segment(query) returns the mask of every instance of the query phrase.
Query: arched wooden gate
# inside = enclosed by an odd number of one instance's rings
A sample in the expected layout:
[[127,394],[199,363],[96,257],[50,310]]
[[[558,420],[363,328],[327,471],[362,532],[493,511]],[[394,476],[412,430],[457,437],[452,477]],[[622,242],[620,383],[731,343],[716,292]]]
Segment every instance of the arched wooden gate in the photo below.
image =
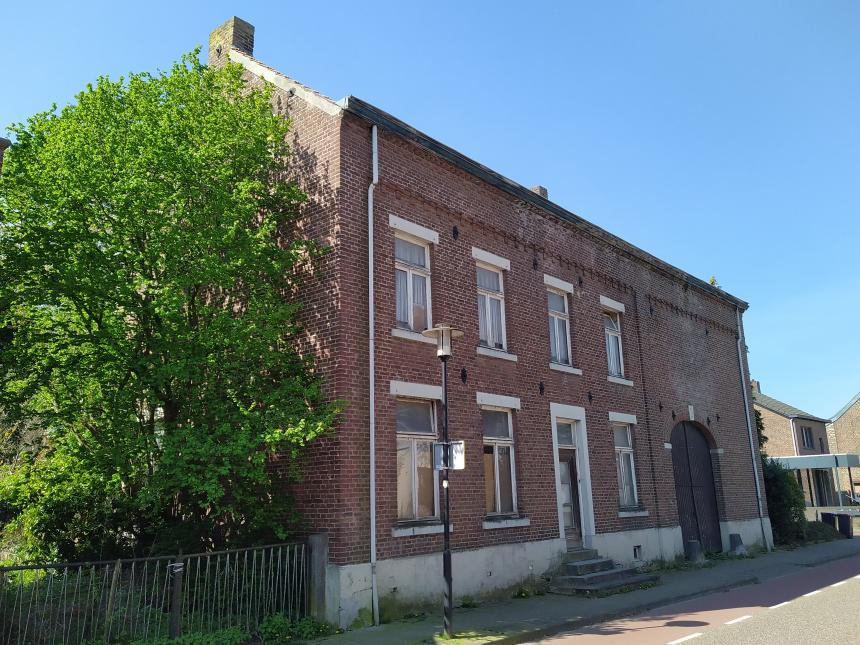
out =
[[676,425],[671,434],[672,456],[679,521],[685,546],[688,540],[699,540],[704,551],[721,551],[722,547],[719,520],[709,444],[705,436],[693,423],[685,421]]

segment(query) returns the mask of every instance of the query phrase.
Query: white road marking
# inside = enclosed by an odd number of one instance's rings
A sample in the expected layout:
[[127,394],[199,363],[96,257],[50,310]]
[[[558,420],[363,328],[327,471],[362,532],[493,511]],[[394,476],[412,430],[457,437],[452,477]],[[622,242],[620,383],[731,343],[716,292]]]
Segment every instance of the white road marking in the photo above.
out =
[[732,625],[738,623],[753,617],[750,615],[745,615],[740,617],[726,622],[725,625]]
[[665,645],[677,645],[681,643],[685,642],[703,635],[700,631],[689,635],[682,638],[671,641]]
[[783,602],[773,606],[770,606],[769,609],[774,609],[782,607],[786,605],[790,604],[790,601],[787,601]]
[[805,594],[802,595],[805,597],[807,597],[815,595],[821,592],[822,590],[823,589],[819,589],[815,590]]
[[842,580],[831,585],[831,587],[837,587],[842,585],[846,583],[849,580]]

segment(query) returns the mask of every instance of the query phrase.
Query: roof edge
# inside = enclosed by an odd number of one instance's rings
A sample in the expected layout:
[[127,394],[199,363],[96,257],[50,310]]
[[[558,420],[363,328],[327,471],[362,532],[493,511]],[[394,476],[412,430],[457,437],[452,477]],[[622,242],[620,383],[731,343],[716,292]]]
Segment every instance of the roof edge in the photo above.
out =
[[832,417],[830,423],[834,422],[842,416],[852,407],[860,400],[860,391],[855,396]]
[[340,102],[343,109],[381,127],[385,128],[426,149],[468,173],[517,198],[533,205],[573,225],[582,231],[652,266],[664,274],[697,288],[744,311],[750,306],[747,302],[684,271],[664,261],[532,191],[416,129],[394,116],[350,94]]
[[796,414],[786,414],[782,411],[768,405],[759,400],[753,398],[753,402],[754,406],[757,405],[773,413],[788,419],[801,419],[819,422],[827,424],[831,423],[832,420],[805,414],[800,415]]

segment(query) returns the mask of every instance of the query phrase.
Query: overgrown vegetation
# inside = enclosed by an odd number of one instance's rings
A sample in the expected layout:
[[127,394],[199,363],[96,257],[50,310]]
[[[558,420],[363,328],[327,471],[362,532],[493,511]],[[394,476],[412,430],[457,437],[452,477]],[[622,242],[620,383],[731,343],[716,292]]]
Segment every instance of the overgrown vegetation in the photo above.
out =
[[281,475],[299,476],[293,465],[306,445],[330,430],[337,410],[325,403],[310,359],[298,352],[300,306],[296,294],[304,272],[323,251],[292,229],[304,196],[289,176],[288,121],[272,112],[269,89],[247,86],[237,65],[213,70],[199,64],[195,51],[173,66],[169,73],[135,74],[115,82],[104,77],[78,95],[74,104],[42,113],[10,128],[17,140],[6,154],[0,182],[0,400],[5,430],[0,478],[0,511],[5,542],[16,560],[87,559],[241,546],[286,537],[294,516],[288,496],[277,485],[271,460],[279,454]]
[[804,539],[807,521],[805,515],[805,499],[803,491],[792,472],[768,456],[765,449],[765,445],[768,439],[764,432],[764,425],[760,410],[755,410],[755,422],[761,458],[761,463],[768,511],[775,545],[793,544]]
[[805,500],[803,492],[791,471],[772,459],[767,458],[763,460],[763,471],[768,509],[775,544],[787,544],[803,540],[807,522],[805,515]]
[[[250,633],[238,627],[233,627],[210,632],[194,632],[183,635],[176,639],[162,638],[150,639],[143,641],[132,641],[130,645],[245,645],[253,643],[264,645],[274,645],[284,643],[299,643],[322,638],[338,633],[338,629],[333,626],[308,617],[293,622],[280,613],[267,618],[256,630]],[[104,640],[90,640],[81,645],[108,645]]]

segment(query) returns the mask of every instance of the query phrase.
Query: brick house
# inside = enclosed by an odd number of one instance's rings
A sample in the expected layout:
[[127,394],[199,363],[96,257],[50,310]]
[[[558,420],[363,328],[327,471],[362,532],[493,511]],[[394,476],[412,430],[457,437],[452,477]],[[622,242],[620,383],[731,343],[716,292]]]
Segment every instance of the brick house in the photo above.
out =
[[421,330],[443,321],[463,331],[450,362],[449,414],[451,439],[465,441],[466,469],[450,474],[455,595],[478,594],[516,584],[554,568],[568,549],[586,546],[623,564],[682,555],[686,539],[699,539],[708,549],[728,548],[730,533],[740,533],[745,543],[772,543],[753,431],[742,320],[747,304],[601,229],[549,200],[545,189],[526,189],[355,96],[333,101],[253,58],[254,27],[234,17],[211,34],[209,64],[231,60],[243,66],[251,82],[267,81],[275,86],[274,110],[291,118],[296,177],[309,196],[301,229],[332,248],[304,293],[307,341],[332,396],[349,403],[337,433],[311,447],[304,482],[295,492],[308,530],[328,532],[327,607],[329,619],[347,626],[359,612],[384,603],[437,601],[441,588],[440,487],[430,460],[430,445],[438,436],[440,364]]
[[768,455],[794,471],[797,481],[803,490],[807,506],[812,508],[807,513],[812,520],[816,518],[815,508],[842,506],[843,500],[840,491],[848,491],[853,475],[851,468],[860,464],[856,453],[847,453],[842,448],[838,453],[827,427],[830,421],[816,416],[762,393],[760,383],[752,379],[751,386],[755,410],[761,415],[765,434],[768,438],[765,448]]
[[[834,415],[827,427],[827,434],[829,443],[834,451],[852,453],[856,454],[860,453],[860,392],[858,392],[845,406]],[[856,503],[860,503],[860,481],[855,481],[854,474],[845,467],[838,472],[843,489],[849,493]]]

